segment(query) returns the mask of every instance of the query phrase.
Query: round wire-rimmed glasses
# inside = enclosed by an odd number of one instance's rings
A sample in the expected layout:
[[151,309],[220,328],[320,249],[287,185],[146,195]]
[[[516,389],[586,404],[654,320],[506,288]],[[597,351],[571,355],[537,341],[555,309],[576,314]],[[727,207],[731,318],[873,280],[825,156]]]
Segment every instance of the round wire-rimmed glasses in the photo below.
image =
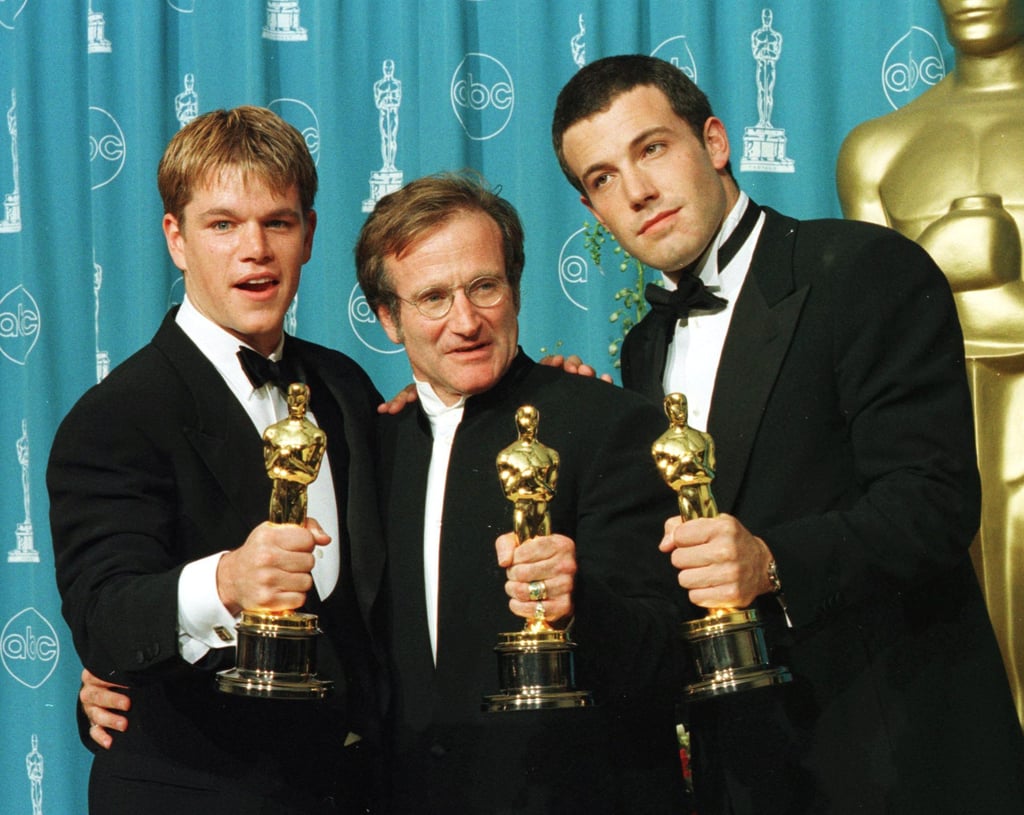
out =
[[470,303],[482,309],[498,305],[508,293],[508,282],[500,277],[486,275],[475,278],[467,284],[451,287],[433,287],[423,290],[410,299],[396,298],[414,307],[427,319],[441,319],[449,313],[454,303],[456,290],[462,289]]

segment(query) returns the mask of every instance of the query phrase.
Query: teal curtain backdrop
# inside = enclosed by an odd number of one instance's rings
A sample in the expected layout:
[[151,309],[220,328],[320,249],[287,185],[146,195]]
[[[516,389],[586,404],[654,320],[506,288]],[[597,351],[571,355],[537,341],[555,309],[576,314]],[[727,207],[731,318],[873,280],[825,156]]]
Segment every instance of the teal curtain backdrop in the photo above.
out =
[[[674,60],[698,81],[729,128],[738,183],[759,202],[802,217],[840,214],[833,176],[840,141],[854,125],[905,104],[951,69],[952,57],[935,0],[420,0],[0,0],[0,485],[0,810],[38,815],[85,813],[89,755],[78,742],[74,716],[80,669],[55,591],[44,479],[46,461],[55,426],[79,396],[151,337],[169,306],[181,299],[182,279],[164,250],[154,172],[165,143],[190,117],[217,108],[256,103],[276,110],[305,134],[320,171],[319,230],[288,330],[349,353],[365,367],[385,394],[394,392],[410,378],[404,356],[389,343],[356,289],[351,246],[366,213],[383,193],[404,181],[441,169],[476,168],[522,211],[527,233],[527,267],[523,282],[522,345],[533,357],[555,348],[578,353],[602,370],[615,371],[609,349],[620,333],[615,293],[634,281],[607,244],[599,266],[584,246],[586,213],[560,173],[549,143],[549,120],[558,90],[580,65],[612,53],[643,52]],[[782,47],[755,60],[754,41]]]

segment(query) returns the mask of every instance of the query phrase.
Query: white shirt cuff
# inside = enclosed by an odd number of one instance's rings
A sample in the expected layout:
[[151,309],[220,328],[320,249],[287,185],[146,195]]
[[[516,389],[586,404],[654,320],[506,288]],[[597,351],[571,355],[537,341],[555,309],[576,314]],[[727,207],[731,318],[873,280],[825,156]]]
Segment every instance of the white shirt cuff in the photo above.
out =
[[216,576],[219,560],[227,552],[221,552],[187,564],[183,567],[178,584],[178,632],[179,652],[183,659],[193,665],[211,649],[233,647],[236,643],[235,626],[239,619],[230,614],[220,601],[217,589]]

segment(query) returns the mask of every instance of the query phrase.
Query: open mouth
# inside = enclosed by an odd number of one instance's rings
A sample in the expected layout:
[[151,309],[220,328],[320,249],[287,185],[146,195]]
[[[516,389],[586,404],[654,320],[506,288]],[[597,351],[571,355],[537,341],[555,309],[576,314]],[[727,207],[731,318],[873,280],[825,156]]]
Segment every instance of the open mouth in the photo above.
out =
[[257,278],[237,283],[236,287],[243,290],[252,292],[261,293],[269,291],[275,288],[279,285],[278,281],[272,278]]

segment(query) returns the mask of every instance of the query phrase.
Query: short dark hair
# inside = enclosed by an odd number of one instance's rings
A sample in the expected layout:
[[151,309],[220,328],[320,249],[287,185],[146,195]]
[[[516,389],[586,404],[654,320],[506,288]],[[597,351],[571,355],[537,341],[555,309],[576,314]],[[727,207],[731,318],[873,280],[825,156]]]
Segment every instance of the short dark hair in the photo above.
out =
[[502,234],[505,274],[513,294],[514,306],[519,307],[521,273],[525,264],[524,232],[520,219],[514,207],[487,186],[481,177],[470,172],[433,174],[413,181],[402,188],[381,198],[361,229],[354,251],[358,282],[370,308],[375,312],[384,304],[397,319],[398,299],[385,270],[385,258],[400,255],[416,241],[444,224],[457,214],[465,212],[480,212],[493,219]]
[[640,86],[651,86],[661,90],[668,100],[674,113],[688,124],[697,139],[703,143],[703,131],[706,120],[714,115],[708,98],[684,72],[674,65],[658,58],[637,54],[606,57],[589,64],[580,69],[559,93],[552,121],[552,143],[562,171],[571,184],[585,196],[586,190],[566,162],[563,147],[564,133],[574,124],[609,108],[617,97]]

